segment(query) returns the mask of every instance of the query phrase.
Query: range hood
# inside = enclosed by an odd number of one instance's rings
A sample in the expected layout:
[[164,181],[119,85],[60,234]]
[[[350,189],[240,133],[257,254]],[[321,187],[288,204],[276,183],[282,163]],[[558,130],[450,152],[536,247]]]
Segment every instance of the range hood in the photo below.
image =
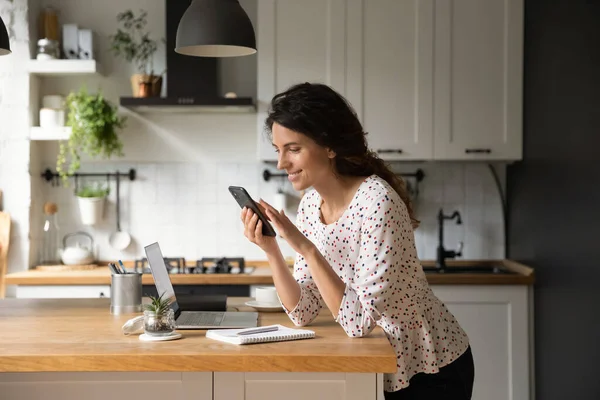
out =
[[219,59],[206,57],[195,57],[175,53],[177,29],[181,18],[190,4],[190,0],[166,0],[166,79],[166,97],[120,97],[120,105],[139,113],[157,113],[161,112],[176,113],[221,112],[255,112],[256,109],[253,98],[247,97],[225,98],[218,93],[220,85],[219,68]]

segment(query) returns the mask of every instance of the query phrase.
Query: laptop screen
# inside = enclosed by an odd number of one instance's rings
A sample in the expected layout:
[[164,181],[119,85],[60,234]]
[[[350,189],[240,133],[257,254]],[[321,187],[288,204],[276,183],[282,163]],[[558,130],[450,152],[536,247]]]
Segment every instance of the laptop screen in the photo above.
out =
[[151,270],[155,283],[156,288],[159,296],[164,293],[163,298],[172,298],[171,308],[172,308],[177,318],[179,309],[176,299],[175,294],[162,253],[157,242],[144,247],[145,250],[149,266]]

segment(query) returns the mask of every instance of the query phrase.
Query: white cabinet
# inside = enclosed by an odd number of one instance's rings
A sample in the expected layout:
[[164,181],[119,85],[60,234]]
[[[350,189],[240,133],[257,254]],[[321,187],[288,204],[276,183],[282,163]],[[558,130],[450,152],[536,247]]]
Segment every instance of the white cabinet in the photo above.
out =
[[41,373],[29,372],[27,373],[0,373],[0,399],[5,400],[35,399],[54,400],[127,400],[134,399],[157,400],[171,399],[190,400],[212,400],[212,372],[99,372]]
[[238,373],[214,372],[214,400],[277,400],[281,399],[292,400],[377,400],[377,374],[344,373]]
[[257,43],[258,49],[257,121],[258,139],[258,156],[261,161],[277,161],[277,156],[269,140],[264,136],[264,125],[267,109],[273,96],[294,84],[305,82],[320,82],[330,85],[343,94],[346,92],[345,59],[345,24],[346,0],[304,0],[300,1],[278,0],[259,0],[258,5]]
[[532,342],[533,333],[529,326],[533,320],[532,288],[525,285],[512,286],[498,285],[493,286],[459,285],[448,285],[444,286],[432,286],[433,291],[455,316],[469,337],[475,365],[475,380],[472,399],[498,400],[515,399],[523,400],[533,398],[530,393],[533,387],[533,376],[530,360],[534,360],[530,353],[533,349]]
[[433,0],[380,0],[376,1],[358,0],[348,0],[348,62],[349,84],[353,88],[349,92],[348,99],[354,106],[368,134],[369,147],[377,152],[381,158],[389,160],[427,160],[433,157],[433,91],[432,87],[433,59]]
[[16,288],[16,297],[19,298],[97,298],[110,297],[110,285],[26,285],[18,285]]
[[435,2],[434,101],[434,158],[440,160],[517,160],[522,158],[522,82],[523,42],[523,0],[496,0],[492,1],[470,0],[441,0]]
[[184,400],[268,400],[272,399],[301,400],[309,398],[313,400],[377,400],[377,388],[381,381],[376,374],[340,373],[246,373],[206,372],[70,372],[30,373],[0,373],[0,399],[5,400],[32,399],[63,400],[104,400],[108,398],[112,400],[146,399],[151,400],[177,399]]
[[469,0],[310,0],[299,2],[280,0],[261,0],[258,4],[258,105],[259,159],[275,161],[276,155],[264,134],[265,111],[273,95],[298,82],[309,81],[327,83],[346,96],[355,108],[367,132],[370,147],[389,160],[517,160],[522,158],[522,116],[523,0],[499,0],[491,1]]

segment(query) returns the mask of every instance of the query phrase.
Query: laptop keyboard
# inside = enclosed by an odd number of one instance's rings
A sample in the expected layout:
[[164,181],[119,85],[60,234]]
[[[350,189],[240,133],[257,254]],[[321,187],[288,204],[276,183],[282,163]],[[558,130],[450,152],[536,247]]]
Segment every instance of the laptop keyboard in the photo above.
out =
[[219,312],[213,312],[209,313],[199,312],[185,312],[180,315],[176,322],[178,326],[217,326],[221,323],[225,313]]

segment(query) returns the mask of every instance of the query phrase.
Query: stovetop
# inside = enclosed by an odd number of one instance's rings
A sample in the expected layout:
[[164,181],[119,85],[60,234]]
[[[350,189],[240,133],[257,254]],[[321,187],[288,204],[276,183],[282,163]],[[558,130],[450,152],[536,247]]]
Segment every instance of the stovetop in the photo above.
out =
[[[225,274],[241,274],[253,272],[253,267],[247,268],[243,257],[229,257],[214,258],[204,257],[194,262],[190,265],[186,265],[186,260],[182,257],[163,257],[169,274],[212,274],[216,273]],[[135,260],[135,272],[151,273],[146,257]]]

